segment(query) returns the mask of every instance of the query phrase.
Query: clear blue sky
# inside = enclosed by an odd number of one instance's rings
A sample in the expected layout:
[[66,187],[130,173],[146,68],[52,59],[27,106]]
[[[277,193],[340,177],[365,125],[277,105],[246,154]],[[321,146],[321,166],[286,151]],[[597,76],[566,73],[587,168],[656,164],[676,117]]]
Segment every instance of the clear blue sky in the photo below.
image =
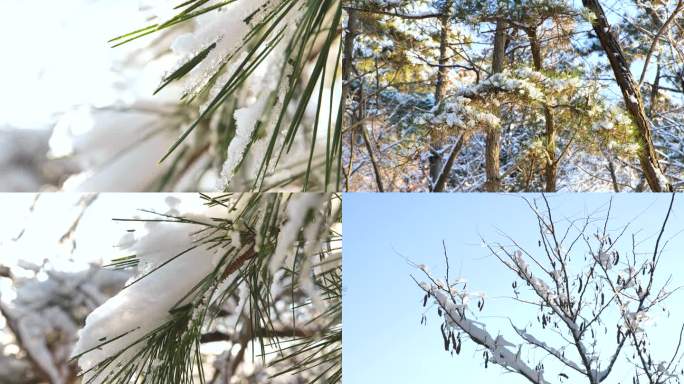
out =
[[[498,366],[484,369],[481,354],[472,343],[466,343],[460,356],[453,358],[443,350],[439,327],[440,320],[433,309],[427,313],[429,326],[420,326],[422,294],[409,275],[420,276],[420,272],[410,266],[399,254],[419,263],[427,264],[435,273],[443,270],[442,240],[446,241],[451,260],[451,276],[463,276],[469,280],[469,289],[487,291],[486,307],[478,319],[488,323],[488,330],[496,336],[498,328],[508,337],[507,321],[502,316],[521,319],[520,305],[501,297],[510,294],[513,276],[480,245],[480,236],[488,240],[505,242],[499,230],[535,249],[538,237],[534,216],[519,195],[469,194],[375,194],[353,193],[344,195],[344,291],[343,304],[344,341],[343,374],[345,384],[372,383],[475,383],[492,383],[503,380],[514,384],[526,382],[511,374],[504,374]],[[631,230],[640,231],[637,237],[647,240],[643,246],[651,244],[664,216],[670,196],[665,194],[620,194],[613,197],[613,229],[632,221]],[[664,256],[663,271],[672,271],[676,285],[684,285],[684,277],[675,272],[684,270],[684,234],[677,234],[684,229],[684,194],[677,199],[665,238],[673,237]],[[611,194],[556,194],[549,197],[556,218],[576,217],[605,208]],[[663,351],[671,353],[673,335],[684,320],[684,311],[671,304],[671,317],[657,319],[657,328],[652,334],[653,342]],[[632,382],[628,373],[605,383]],[[675,295],[670,303],[681,301],[682,295]],[[547,375],[549,380],[556,382],[558,378]],[[614,339],[614,328],[607,335]]]

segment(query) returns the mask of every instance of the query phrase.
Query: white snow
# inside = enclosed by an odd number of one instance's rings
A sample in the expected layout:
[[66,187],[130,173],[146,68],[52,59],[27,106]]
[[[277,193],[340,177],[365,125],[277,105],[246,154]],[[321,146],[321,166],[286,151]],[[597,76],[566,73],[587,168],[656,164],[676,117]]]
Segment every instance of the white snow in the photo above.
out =
[[[262,20],[274,7],[274,2],[267,0],[237,0],[223,7],[220,11],[207,13],[195,19],[197,30],[190,35],[182,35],[175,40],[171,47],[180,55],[177,65],[178,68],[199,52],[213,43],[217,46],[187,75],[180,81],[184,84],[186,92],[193,93],[199,92],[207,83],[220,66],[226,62],[226,58],[238,56],[244,48],[243,43],[246,36],[254,24]],[[248,25],[244,20],[254,12],[255,16]],[[168,72],[173,72],[174,68]]]
[[[239,163],[241,167],[242,176],[248,180],[254,180],[262,163],[262,157],[265,153],[274,133],[274,128],[284,108],[284,100],[289,89],[284,85],[291,72],[291,67],[288,63],[286,51],[288,44],[280,43],[273,50],[258,66],[245,82],[246,86],[244,92],[247,96],[243,106],[235,111],[234,116],[236,123],[236,134],[229,146],[227,157],[222,169],[219,188],[224,189],[230,185],[231,190],[242,190],[245,186],[240,185],[234,179]],[[294,32],[293,28],[301,16],[299,11],[293,11],[284,16],[283,24],[285,28],[283,41],[288,41]],[[222,81],[218,81],[216,86],[210,93],[223,85]],[[278,143],[283,143],[282,131],[278,136]],[[232,70],[225,74],[224,79],[230,74]],[[239,64],[240,58],[233,65]],[[261,128],[256,130],[259,123]],[[260,14],[266,11],[262,10]]]
[[[445,313],[446,323],[457,330],[463,331],[476,343],[488,349],[491,356],[491,361],[509,370],[520,372],[527,377],[531,378],[535,378],[538,384],[550,384],[543,377],[543,372],[534,369],[528,366],[521,358],[517,347],[515,353],[508,349],[508,347],[515,347],[517,345],[506,340],[503,336],[499,335],[495,338],[485,329],[484,325],[480,323],[465,317],[459,311],[463,308],[454,304],[449,295],[436,286],[432,286],[420,284],[421,288],[423,288],[426,293],[430,293],[438,305]],[[430,286],[425,291],[425,285]]]
[[81,173],[71,176],[62,187],[65,191],[91,192],[144,191],[166,171],[168,163],[161,166],[141,166],[141,164],[156,164],[176,138],[175,129],[179,128],[180,122],[174,110],[165,106],[152,103],[138,102],[131,105],[101,109],[82,107],[75,108],[64,115],[57,124],[50,139],[50,155],[54,157],[71,157],[81,169]]
[[613,255],[605,251],[601,251],[596,255],[594,255],[595,260],[601,265],[604,269],[609,270],[612,268],[614,259],[613,260]]
[[[204,227],[197,224],[158,222],[147,222],[146,227],[147,232],[137,237],[134,243],[124,250],[132,254],[136,254],[140,260],[142,272],[158,268],[154,272],[143,277],[139,276],[130,282],[128,287],[96,309],[88,316],[85,327],[79,332],[79,339],[73,352],[73,356],[92,350],[79,357],[79,367],[83,370],[87,370],[124,349],[170,318],[169,311],[203,278],[213,271],[222,255],[202,245],[190,250],[195,245],[193,237],[194,233]],[[115,360],[119,361],[129,359],[138,352],[143,345],[138,345],[130,348]],[[115,369],[116,364],[112,364],[109,369],[94,379],[93,383],[102,383],[109,371]],[[84,380],[90,379],[94,374],[87,373]],[[114,340],[98,348],[105,341]]]
[[291,266],[294,255],[294,251],[293,247],[304,224],[307,216],[311,211],[320,209],[321,205],[324,200],[324,195],[316,193],[299,193],[292,196],[287,208],[286,216],[287,220],[283,225],[278,236],[277,246],[269,263],[269,270],[273,274],[284,265]]

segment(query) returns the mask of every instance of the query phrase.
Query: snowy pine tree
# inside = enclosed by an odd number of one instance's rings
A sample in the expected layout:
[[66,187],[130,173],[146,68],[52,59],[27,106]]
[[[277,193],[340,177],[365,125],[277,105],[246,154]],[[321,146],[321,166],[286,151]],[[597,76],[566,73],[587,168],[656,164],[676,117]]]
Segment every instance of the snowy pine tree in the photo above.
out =
[[141,11],[148,15],[149,25],[111,40],[112,47],[136,43],[125,68],[138,72],[153,59],[159,83],[155,90],[148,93],[126,89],[116,105],[79,106],[60,120],[51,139],[51,157],[72,159],[79,169],[62,185],[65,190],[96,191],[169,190],[308,190],[321,191],[338,189],[341,123],[338,114],[340,99],[339,63],[340,59],[339,28],[342,10],[339,0],[314,1],[310,0],[260,1],[234,0],[191,0],[176,5],[150,0],[142,3]]
[[573,2],[549,0],[513,1],[468,0],[464,1],[428,0],[420,1],[350,1],[345,7],[350,21],[344,44],[349,46],[351,80],[344,122],[350,128],[345,139],[344,168],[348,190],[556,191],[561,190],[665,191],[680,188],[682,176],[680,139],[682,95],[682,58],[681,29],[675,21],[682,18],[682,6],[677,0],[652,3],[626,2],[623,9],[605,8],[602,1]]
[[[89,315],[73,354],[82,370],[84,383],[221,382],[241,382],[239,376],[250,382],[339,382],[341,378],[341,320],[340,205],[339,197],[311,193],[291,195],[282,194],[206,196],[207,208],[201,212],[176,212],[175,207],[180,201],[169,197],[169,211],[150,218],[132,219],[132,222],[145,222],[143,232],[128,232],[119,245],[127,256],[114,260],[110,267],[117,269],[137,269],[136,277],[128,282],[122,291]],[[202,350],[203,342],[226,342],[230,347],[214,359],[214,376],[207,376]],[[247,368],[251,358],[256,368]]]
[[[1,299],[0,304],[0,380],[19,384],[40,383],[334,383],[341,381],[341,196],[316,193],[278,194],[246,194],[205,195],[189,194],[134,196],[141,206],[157,207],[111,220],[112,205],[132,208],[134,203],[125,195],[92,195],[70,208],[70,195],[50,194],[33,201],[17,195],[15,202],[31,203],[28,225],[17,234],[0,231],[0,247],[4,256],[0,266]],[[117,227],[121,238],[115,245],[103,240],[116,234],[97,234]],[[45,219],[58,212],[64,214],[65,222],[54,220],[46,225]]]

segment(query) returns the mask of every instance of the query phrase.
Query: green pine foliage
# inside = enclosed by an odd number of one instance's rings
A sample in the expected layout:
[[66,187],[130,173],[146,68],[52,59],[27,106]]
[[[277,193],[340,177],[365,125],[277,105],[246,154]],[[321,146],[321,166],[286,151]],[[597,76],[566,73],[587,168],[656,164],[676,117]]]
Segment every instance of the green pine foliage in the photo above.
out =
[[[128,283],[123,292],[142,281],[154,278],[156,273],[193,250],[201,249],[221,255],[217,265],[169,309],[166,320],[150,331],[110,353],[108,357],[82,372],[85,383],[213,383],[206,371],[207,358],[199,349],[213,335],[223,335],[217,325],[223,318],[234,318],[235,335],[218,338],[241,346],[239,358],[228,354],[227,363],[234,365],[224,373],[233,376],[241,358],[272,369],[273,377],[252,377],[257,382],[268,382],[277,377],[294,374],[308,383],[341,383],[341,234],[339,230],[341,197],[337,195],[320,195],[321,203],[305,212],[304,222],[296,230],[292,262],[273,266],[273,259],[279,248],[280,232],[287,230],[289,206],[297,194],[262,194],[248,194],[200,195],[208,207],[226,213],[208,219],[187,215],[146,212],[149,218],[119,219],[130,222],[172,223],[176,225],[191,225],[199,227],[187,248],[151,269],[141,268],[140,255],[128,255],[113,261],[107,268],[122,269],[138,268],[140,272],[138,277]],[[94,351],[104,349],[128,336],[127,332],[102,338],[97,345],[78,353],[73,359],[80,359]],[[225,312],[228,301],[237,302],[238,314]],[[309,275],[312,280],[316,294],[306,287]],[[317,314],[313,317],[302,316],[301,312]],[[253,356],[243,355],[249,346]],[[290,320],[282,320],[290,312]],[[207,264],[210,260],[197,260]]]
[[[355,18],[354,30],[348,34],[353,41],[353,76],[347,109],[344,163],[346,190],[378,190],[378,184],[395,191],[431,190],[434,186],[428,170],[431,157],[438,153],[444,160],[455,154],[447,172],[446,190],[485,191],[491,175],[485,154],[492,148],[491,137],[499,146],[497,171],[500,191],[612,190],[617,191],[640,191],[649,187],[643,174],[644,135],[629,104],[639,103],[650,123],[650,135],[664,175],[659,183],[679,188],[682,178],[681,158],[682,52],[680,28],[671,20],[680,20],[682,9],[675,0],[650,4],[629,1],[620,9],[603,4],[610,21],[610,26],[642,95],[625,96],[607,56],[619,54],[605,51],[592,27],[596,14],[581,4],[557,0],[467,1],[425,0],[421,1],[349,1],[345,10]],[[502,26],[502,72],[494,69],[497,24]],[[655,40],[650,32],[662,29],[671,35]]]
[[[334,90],[339,89],[340,33],[342,10],[340,0],[284,0],[280,1],[262,1],[264,5],[241,21],[250,26],[237,51],[217,52],[217,42],[198,48],[195,53],[164,76],[155,94],[161,92],[169,85],[186,79],[215,52],[220,55],[202,79],[184,92],[179,101],[199,108],[199,113],[187,124],[182,127],[178,138],[159,161],[171,164],[164,178],[167,182],[177,176],[182,165],[198,155],[187,148],[193,148],[192,141],[207,142],[213,157],[212,166],[220,169],[226,160],[226,154],[232,142],[239,139],[239,129],[235,117],[235,111],[256,70],[278,52],[282,54],[268,71],[278,71],[280,80],[268,97],[267,107],[254,123],[257,127],[247,139],[243,152],[254,151],[259,164],[243,183],[230,183],[231,175],[240,173],[244,165],[244,157],[231,161],[229,169],[223,169],[223,188],[230,191],[294,188],[303,190],[326,191],[338,190],[341,149],[341,116],[337,111],[340,99]],[[115,47],[150,35],[176,32],[201,15],[225,11],[224,7],[240,3],[236,0],[213,1],[209,0],[189,0],[176,6],[177,14],[167,20],[162,20],[112,39],[111,44]],[[295,143],[298,139],[309,147],[299,164],[286,164],[285,176],[281,176],[283,160],[296,156]],[[265,149],[253,149],[256,141],[266,142]],[[309,116],[312,109],[314,117]]]

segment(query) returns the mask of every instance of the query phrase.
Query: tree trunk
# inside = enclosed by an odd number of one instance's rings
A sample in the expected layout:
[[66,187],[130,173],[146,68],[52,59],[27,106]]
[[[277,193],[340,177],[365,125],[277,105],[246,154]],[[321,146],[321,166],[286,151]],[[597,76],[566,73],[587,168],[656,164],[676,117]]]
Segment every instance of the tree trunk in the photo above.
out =
[[350,81],[352,72],[354,39],[356,35],[356,11],[352,10],[348,10],[347,13],[348,17],[347,22],[347,28],[344,30],[343,39],[342,75],[342,90],[343,102],[345,97],[349,97],[351,93],[351,85]]
[[[545,130],[546,151],[545,180],[545,192],[555,192],[557,188],[556,184],[558,169],[558,160],[556,157],[556,135],[557,135],[553,111],[548,105],[544,104]],[[525,31],[529,38],[534,67],[537,72],[543,70],[543,61],[541,53],[541,48],[537,34],[536,27],[529,27]]]
[[639,89],[632,76],[618,40],[612,32],[611,27],[600,4],[599,0],[583,0],[583,5],[595,15],[592,25],[608,58],[615,76],[616,81],[621,90],[625,104],[637,129],[636,138],[640,147],[639,154],[640,165],[645,178],[651,190],[657,192],[671,190],[672,186],[663,174],[658,161],[658,156],[654,148],[650,124],[644,111],[643,100]]
[[616,172],[613,160],[610,153],[605,153],[604,155],[608,163],[608,168],[614,192],[620,192],[620,186],[619,186]]
[[[352,10],[347,10],[347,27],[343,35],[342,79],[342,84],[341,103],[340,110],[344,113],[348,99],[351,95],[351,81],[353,61],[353,50],[356,31],[356,11]],[[349,190],[349,185],[351,176],[354,151],[354,136],[356,123],[352,117],[351,125],[351,130],[349,138],[350,142],[350,155],[348,167],[346,174],[346,189]]]
[[[445,96],[446,92],[446,78],[448,74],[448,69],[446,65],[448,61],[447,52],[448,41],[450,29],[449,20],[451,12],[452,0],[446,0],[441,13],[440,21],[441,25],[438,67],[434,96],[436,108],[441,109],[441,103]],[[430,179],[430,189],[432,189],[434,184],[442,171],[444,160],[443,155],[440,151],[444,144],[443,135],[432,131],[430,141],[429,171]]]
[[435,181],[434,186],[432,192],[443,192],[446,186],[446,183],[454,162],[456,158],[460,153],[463,147],[468,140],[470,136],[469,132],[465,131],[467,132],[462,133],[457,142],[452,148],[449,156],[440,174]]
[[377,187],[379,192],[385,192],[384,187],[377,159],[376,159],[373,147],[367,131],[365,127],[361,127],[360,132],[361,130],[362,135],[369,157],[372,167]]
[[659,88],[661,73],[661,64],[658,57],[657,62],[657,66],[655,78],[654,82],[652,86],[650,97],[651,98],[649,107],[648,116],[652,118],[657,109],[657,101],[659,94]]
[[[500,190],[500,144],[501,134],[498,129],[490,129],[486,132],[485,155],[486,181],[484,185],[486,191],[493,192]],[[506,24],[502,19],[498,19],[496,23],[492,60],[492,75],[503,71],[504,65],[506,37]]]

